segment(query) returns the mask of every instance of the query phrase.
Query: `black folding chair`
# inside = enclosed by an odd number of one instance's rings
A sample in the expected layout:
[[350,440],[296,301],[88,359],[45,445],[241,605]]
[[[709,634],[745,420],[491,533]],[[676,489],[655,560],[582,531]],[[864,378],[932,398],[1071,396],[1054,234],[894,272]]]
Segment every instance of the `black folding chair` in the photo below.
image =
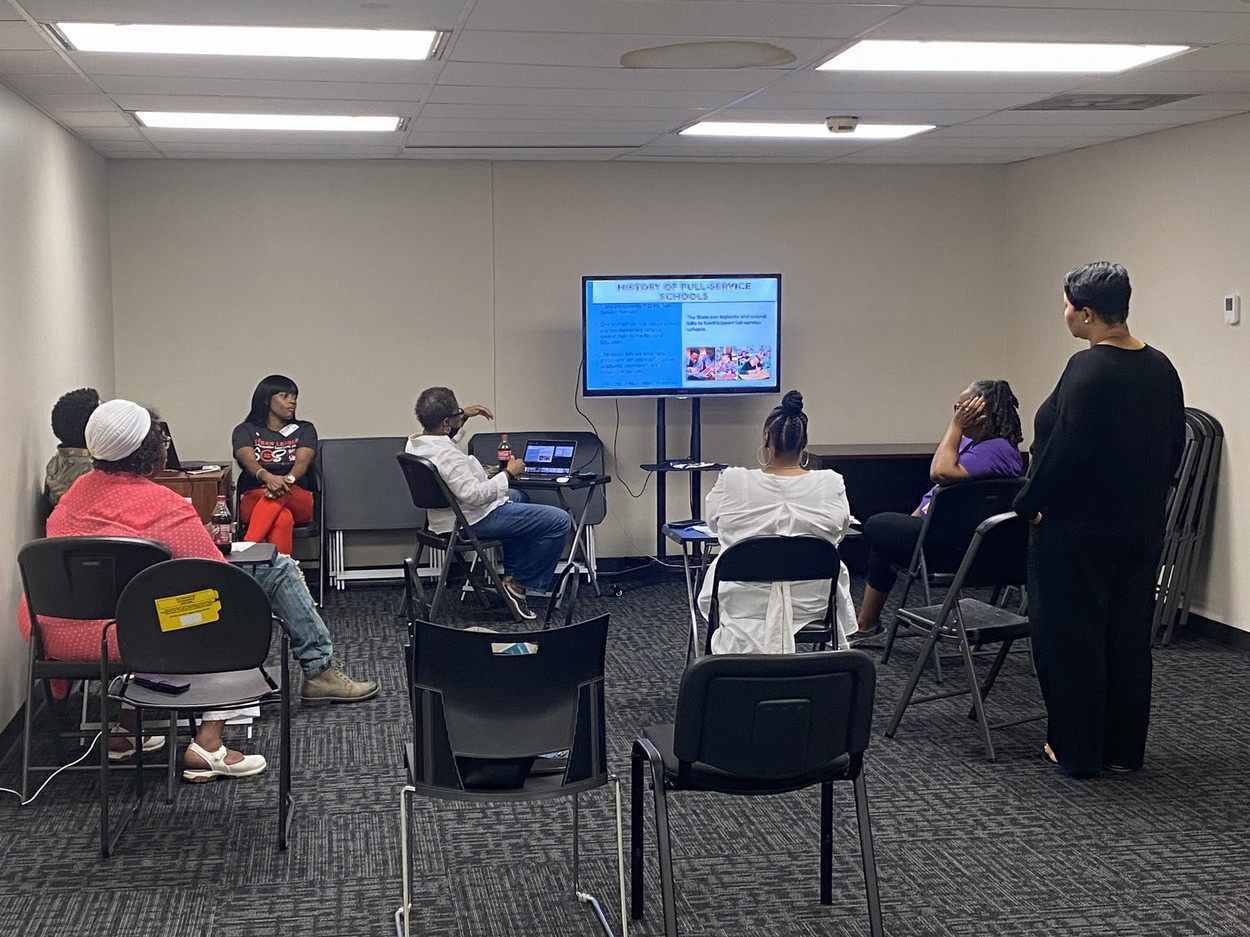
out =
[[[432,621],[436,616],[438,606],[445,592],[452,565],[458,558],[464,562],[467,580],[481,601],[486,604],[485,595],[493,588],[506,608],[512,611],[502,581],[489,552],[503,548],[498,540],[480,540],[468,524],[458,503],[432,462],[422,457],[400,452],[396,457],[407,481],[414,506],[427,511],[434,509],[452,509],[455,518],[452,530],[444,534],[437,534],[427,528],[417,532],[417,554],[405,562],[405,612],[409,621],[422,617]],[[425,548],[443,552],[444,557],[432,600],[427,603],[417,571],[421,552]],[[414,601],[422,606],[420,616],[414,611]],[[478,559],[485,576],[479,574]],[[513,611],[513,617],[520,621],[521,617]]]
[[863,754],[869,743],[876,676],[873,661],[861,651],[847,650],[797,655],[712,655],[698,659],[686,670],[679,689],[675,723],[646,728],[633,745],[631,796],[631,916],[636,919],[643,917],[643,792],[648,782],[652,789],[666,937],[677,936],[676,906],[667,807],[667,791],[695,790],[744,795],[769,795],[821,785],[820,902],[832,905],[832,793],[834,781],[849,781],[853,785],[871,933],[876,937],[883,934],[866,787],[863,772]]
[[[1028,521],[1010,511],[988,518],[978,526],[942,604],[900,609],[899,617],[927,633],[927,638],[884,735],[892,738],[908,705],[967,694],[972,695],[973,705],[968,717],[977,720],[990,762],[996,758],[989,730],[1043,718],[1043,713],[990,725],[986,717],[984,703],[1014,642],[1029,637],[1029,619],[1024,615],[962,595],[966,588],[1002,588],[1023,585],[1026,577]],[[912,699],[928,654],[937,652],[940,640],[954,640],[962,657],[968,686]],[[983,684],[978,683],[971,649],[995,643],[1001,644]]]
[[[28,654],[28,676],[24,720],[22,780],[22,800],[28,799],[30,773],[58,770],[71,760],[63,733],[65,702],[54,698],[50,680],[89,681],[101,678],[100,660],[72,661],[49,659],[44,652],[40,617],[92,621],[113,619],[119,595],[132,578],[143,569],[170,558],[169,547],[153,540],[121,537],[57,537],[29,542],[18,553],[18,563],[31,624]],[[44,681],[48,717],[52,727],[52,736],[61,765],[37,765],[30,763],[36,682]],[[101,750],[107,753],[108,719],[101,713]],[[123,672],[120,662],[107,662],[106,670],[109,677]],[[93,730],[79,729],[68,733],[75,739],[94,734]],[[141,745],[136,747],[136,761],[141,761]],[[95,771],[96,764],[84,768]]]
[[[176,559],[160,563],[136,575],[122,593],[117,606],[117,638],[124,674],[109,688],[102,659],[101,710],[106,710],[109,696],[136,706],[136,749],[142,736],[142,711],[146,708],[170,711],[170,785],[173,777],[174,733],[177,713],[237,708],[258,703],[280,702],[278,847],[285,850],[294,806],[290,791],[290,744],[289,637],[283,627],[277,681],[265,668],[275,620],[265,591],[251,575],[229,564],[203,559]],[[142,770],[136,774],[136,801],[131,811],[110,836],[106,753],[101,754],[101,843],[103,856],[109,857],[128,820],[140,810],[143,794]],[[139,685],[133,680],[136,673],[158,681],[189,684],[188,690],[174,695]]]
[[[396,915],[397,928],[406,936],[410,931],[411,899],[407,799],[414,794],[440,799],[476,802],[527,801],[572,796],[573,890],[578,900],[591,905],[606,933],[613,933],[597,900],[579,889],[578,796],[612,782],[615,788],[619,885],[622,915],[625,909],[619,779],[608,773],[604,691],[604,659],[609,616],[603,615],[579,624],[540,631],[499,633],[459,630],[418,620],[412,623],[412,644],[407,648],[414,735],[405,752],[409,781],[400,794],[403,902]],[[563,761],[540,756],[568,752]]]
[[[925,605],[933,604],[931,589],[950,585],[978,525],[988,517],[1012,511],[1012,502],[1026,481],[1022,478],[982,478],[939,487],[935,492],[924,517],[920,535],[907,568],[899,570],[906,578],[900,608],[907,605],[913,588],[918,582],[923,587]],[[891,620],[880,660],[882,664],[888,663],[901,619],[896,616]],[[934,655],[935,679],[940,683],[942,679],[940,657]]]
[[794,636],[795,643],[815,644],[817,650],[824,650],[828,644],[839,645],[835,598],[839,573],[841,565],[836,545],[824,539],[813,536],[760,536],[746,539],[723,550],[715,562],[705,652],[711,654],[712,635],[719,626],[720,614],[720,587],[722,582],[766,583],[788,581],[829,580],[829,589],[824,616],[818,620],[806,623]]

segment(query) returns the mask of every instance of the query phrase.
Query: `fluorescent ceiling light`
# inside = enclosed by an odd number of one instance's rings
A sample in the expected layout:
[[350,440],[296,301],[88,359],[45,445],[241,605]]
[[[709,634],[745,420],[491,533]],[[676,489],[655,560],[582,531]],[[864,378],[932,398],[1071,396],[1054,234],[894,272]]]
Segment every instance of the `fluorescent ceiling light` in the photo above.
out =
[[398,130],[401,118],[393,116],[356,116],[208,113],[134,111],[135,117],[145,126],[151,128],[231,130],[312,131],[391,132]]
[[1183,45],[1152,45],[1004,42],[965,42],[894,40],[864,40],[818,66],[817,70],[862,71],[1021,72],[1114,73],[1187,51],[1191,47]]
[[935,129],[935,124],[870,124],[860,123],[853,132],[830,132],[825,123],[744,122],[726,121],[703,121],[680,131],[680,135],[773,138],[840,140],[889,140],[900,139]]
[[55,27],[77,51],[175,54],[421,60],[429,58],[441,34],[435,31],[180,25],[92,23],[56,23]]

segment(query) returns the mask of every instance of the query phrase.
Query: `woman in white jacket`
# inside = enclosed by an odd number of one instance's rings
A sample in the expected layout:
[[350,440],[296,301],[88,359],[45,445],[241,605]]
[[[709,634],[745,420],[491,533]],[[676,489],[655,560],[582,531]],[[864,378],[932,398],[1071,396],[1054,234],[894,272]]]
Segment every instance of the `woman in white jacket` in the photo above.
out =
[[[722,473],[706,500],[706,517],[723,550],[749,537],[772,535],[811,535],[839,544],[852,520],[842,476],[830,470],[806,470],[807,421],[800,392],[790,391],[764,421],[759,470],[731,466]],[[721,584],[719,625],[712,638],[712,653],[791,653],[795,651],[794,634],[807,623],[824,617],[830,580],[760,583],[725,582]],[[849,592],[849,573],[841,567],[834,601],[838,627],[845,637],[855,630],[855,615]],[[705,617],[709,614],[715,561],[706,576],[698,602]]]

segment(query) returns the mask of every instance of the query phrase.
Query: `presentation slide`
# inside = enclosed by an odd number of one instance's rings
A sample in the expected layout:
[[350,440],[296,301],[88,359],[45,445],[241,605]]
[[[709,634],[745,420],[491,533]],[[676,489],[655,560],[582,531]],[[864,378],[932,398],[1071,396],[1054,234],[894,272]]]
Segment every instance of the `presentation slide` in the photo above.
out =
[[586,363],[584,390],[587,395],[669,394],[677,395],[776,391],[779,385],[778,365],[780,276],[741,276],[646,278],[584,278],[584,331]]

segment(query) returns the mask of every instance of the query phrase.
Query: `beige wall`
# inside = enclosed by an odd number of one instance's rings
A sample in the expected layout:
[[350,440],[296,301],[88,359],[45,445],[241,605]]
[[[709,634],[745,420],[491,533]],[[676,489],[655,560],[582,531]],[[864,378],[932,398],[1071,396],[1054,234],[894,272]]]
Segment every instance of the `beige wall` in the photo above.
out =
[[1011,370],[1020,375],[1022,395],[1033,405],[1050,391],[1068,356],[1081,348],[1067,333],[1062,321],[1062,274],[1079,263],[1106,258],[1127,265],[1134,287],[1129,324],[1135,335],[1166,352],[1185,383],[1186,404],[1212,413],[1226,433],[1210,546],[1193,593],[1196,612],[1250,631],[1250,590],[1242,577],[1250,559],[1250,479],[1243,468],[1250,443],[1250,379],[1250,323],[1232,327],[1222,324],[1223,295],[1236,291],[1250,305],[1250,271],[1243,225],[1250,216],[1250,182],[1244,155],[1250,144],[1250,118],[1240,117],[1022,164],[1009,170],[1006,201],[1010,208],[1007,274]]
[[6,724],[24,698],[26,647],[12,621],[21,588],[15,557],[20,545],[41,533],[37,504],[45,466],[57,443],[48,423],[51,406],[63,392],[86,384],[111,395],[114,377],[105,162],[52,122],[0,86],[0,401],[0,437],[6,441],[5,470],[0,474],[0,604],[8,624],[0,629],[0,726]]
[[[328,436],[408,433],[412,401],[422,387],[446,382],[467,402],[491,405],[502,429],[587,429],[574,407],[580,340],[580,279],[583,274],[778,271],[783,274],[784,383],[808,395],[814,442],[930,439],[941,435],[952,399],[971,379],[998,373],[1006,345],[1000,273],[1004,259],[1003,169],[556,164],[133,162],[112,163],[111,205],[119,392],[163,408],[187,457],[220,458],[257,378],[271,371],[287,373],[301,385],[301,410]],[[704,456],[749,464],[771,398],[712,401],[704,406]],[[616,482],[598,544],[602,555],[639,555],[654,550],[654,488],[637,500]],[[654,401],[624,399],[613,474],[637,492],[645,479],[637,464],[654,459]],[[614,401],[592,399],[581,404],[608,442],[615,429]],[[687,406],[670,404],[671,454],[684,454]],[[689,516],[678,489],[671,498],[673,516]],[[221,357],[199,351],[224,346]]]

